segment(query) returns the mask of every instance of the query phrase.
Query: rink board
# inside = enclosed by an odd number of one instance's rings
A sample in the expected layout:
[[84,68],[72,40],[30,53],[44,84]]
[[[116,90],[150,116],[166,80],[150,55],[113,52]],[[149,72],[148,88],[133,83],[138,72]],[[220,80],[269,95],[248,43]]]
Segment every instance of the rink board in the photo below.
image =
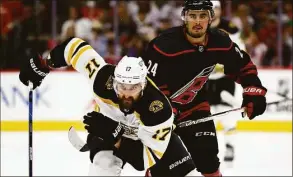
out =
[[[266,132],[292,132],[292,121],[259,121],[255,120],[250,122],[246,121],[239,121],[237,124],[237,130],[240,131]],[[84,129],[82,123],[79,121],[36,121],[33,123],[33,127],[34,131],[64,131],[69,130],[69,126],[73,126],[78,130],[83,131]],[[28,131],[28,122],[26,121],[4,121],[2,122],[1,123],[1,131],[9,131],[13,132],[22,131]],[[217,130],[222,130],[222,127],[219,122],[217,125]]]
[[[72,124],[79,130],[84,130],[81,121],[83,115],[92,110],[94,106],[92,90],[86,77],[76,72],[64,72],[57,71],[51,72],[43,82],[41,86],[34,91],[34,110],[33,114],[34,120],[34,130],[39,131],[67,131]],[[28,109],[28,89],[19,82],[18,77],[18,72],[1,72],[1,131],[27,131]],[[243,131],[292,132],[292,101],[284,101],[283,103],[276,105],[269,106],[264,114],[251,121],[241,119],[240,114],[236,116],[238,120],[237,130]],[[277,92],[285,93],[292,98],[292,69],[285,70],[273,69],[267,70],[259,70],[259,75],[264,86],[268,88],[267,99],[268,102],[285,99],[275,93]],[[241,94],[242,90],[241,86],[237,84],[236,90],[237,100],[240,107],[242,98]],[[217,122],[217,130],[223,129]]]

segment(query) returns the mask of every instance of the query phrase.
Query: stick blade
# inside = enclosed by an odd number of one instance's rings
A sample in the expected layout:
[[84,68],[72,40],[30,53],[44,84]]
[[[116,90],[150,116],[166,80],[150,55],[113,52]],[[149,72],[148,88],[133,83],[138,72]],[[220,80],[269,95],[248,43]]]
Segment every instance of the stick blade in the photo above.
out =
[[89,151],[89,147],[88,146],[78,135],[74,127],[72,125],[69,129],[68,134],[68,138],[73,147],[80,151],[80,152],[84,152]]

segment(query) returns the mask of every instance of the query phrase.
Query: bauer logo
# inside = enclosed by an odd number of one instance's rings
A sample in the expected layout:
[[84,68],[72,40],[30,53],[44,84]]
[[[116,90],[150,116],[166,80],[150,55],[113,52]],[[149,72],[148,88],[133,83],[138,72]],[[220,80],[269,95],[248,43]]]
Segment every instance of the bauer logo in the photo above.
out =
[[115,139],[119,134],[121,132],[122,128],[121,124],[120,124],[115,128],[115,133],[114,131],[113,135]]
[[33,58],[31,58],[30,61],[31,66],[34,71],[34,72],[43,77],[44,77],[48,74],[46,73],[45,73],[39,70],[36,66],[33,60]]
[[186,156],[183,158],[170,165],[169,164],[169,168],[170,170],[178,166],[191,159],[190,155]]

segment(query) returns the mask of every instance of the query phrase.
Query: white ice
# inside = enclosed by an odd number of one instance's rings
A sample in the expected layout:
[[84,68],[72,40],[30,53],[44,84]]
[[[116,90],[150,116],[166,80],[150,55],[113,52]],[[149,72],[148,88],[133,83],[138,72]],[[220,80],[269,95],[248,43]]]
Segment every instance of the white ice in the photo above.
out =
[[[292,133],[238,133],[237,136],[235,149],[236,153],[235,160],[232,166],[222,163],[221,168],[223,175],[232,176],[292,176]],[[67,132],[34,132],[33,151],[33,172],[35,176],[86,176],[88,172],[89,155],[87,152],[81,153],[72,147],[67,138]],[[28,176],[28,133],[15,133],[1,132],[1,176]],[[123,175],[134,176],[143,176],[145,172],[138,172],[128,165],[123,170]],[[222,157],[224,145],[223,141],[223,135],[219,132],[219,137],[220,157]],[[85,137],[85,133],[79,131],[79,134]]]

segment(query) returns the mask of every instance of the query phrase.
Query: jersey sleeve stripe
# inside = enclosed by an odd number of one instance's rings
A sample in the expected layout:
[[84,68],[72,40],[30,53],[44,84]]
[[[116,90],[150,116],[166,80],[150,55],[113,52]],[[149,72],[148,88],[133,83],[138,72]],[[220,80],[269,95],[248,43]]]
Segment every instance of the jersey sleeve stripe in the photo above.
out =
[[69,65],[71,62],[69,61],[71,61],[74,50],[77,46],[83,42],[83,40],[82,39],[78,39],[74,42],[72,42],[74,43],[70,46],[67,58],[66,57],[66,61]]
[[85,45],[87,46],[82,47],[76,54],[72,59],[71,61],[73,68],[76,68],[76,64],[82,54],[86,51],[90,49],[94,49],[89,45]]
[[71,57],[73,58],[75,55],[79,50],[81,48],[84,46],[89,45],[87,42],[82,42],[82,43],[78,45],[76,49],[75,48],[74,52]]
[[152,150],[154,154],[159,158],[157,159],[161,159],[163,155],[164,154],[160,152],[155,150]]
[[155,164],[155,163],[149,150],[148,147],[145,146],[145,148],[148,160],[148,166],[151,167]]

